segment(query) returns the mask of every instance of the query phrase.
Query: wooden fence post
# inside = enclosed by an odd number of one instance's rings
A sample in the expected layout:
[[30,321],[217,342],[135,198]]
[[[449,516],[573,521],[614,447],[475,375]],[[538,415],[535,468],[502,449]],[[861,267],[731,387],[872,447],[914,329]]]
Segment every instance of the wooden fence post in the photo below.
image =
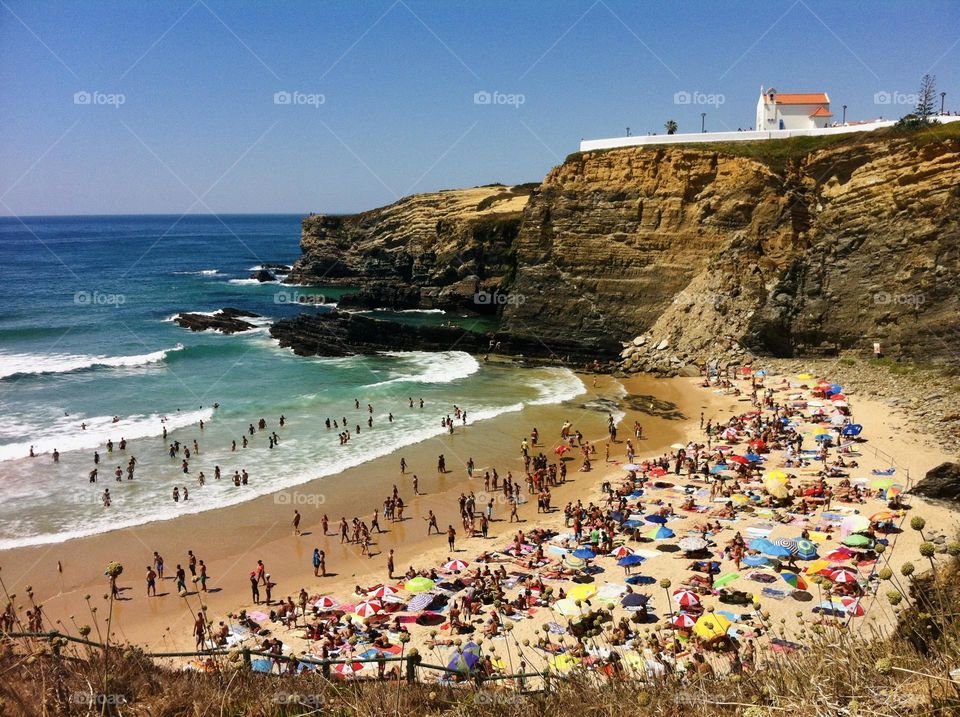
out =
[[406,680],[409,684],[413,684],[417,682],[417,667],[421,661],[421,658],[417,649],[412,647],[406,659]]

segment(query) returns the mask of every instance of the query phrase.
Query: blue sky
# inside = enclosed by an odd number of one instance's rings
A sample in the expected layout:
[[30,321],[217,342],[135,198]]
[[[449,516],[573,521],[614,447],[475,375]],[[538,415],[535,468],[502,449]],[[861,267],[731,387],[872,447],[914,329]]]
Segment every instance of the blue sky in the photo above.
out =
[[[231,212],[352,212],[388,203],[407,193],[498,182],[538,181],[583,139],[662,131],[665,120],[675,118],[682,131],[698,131],[703,110],[708,131],[752,126],[759,86],[772,85],[783,91],[828,91],[837,118],[844,103],[850,119],[902,116],[908,106],[876,103],[875,96],[906,102],[925,71],[933,72],[951,110],[960,110],[960,2],[713,2],[523,1],[220,2],[216,0],[52,2],[0,0],[0,215]],[[684,91],[711,104],[675,104],[675,95]],[[477,92],[487,92],[496,101],[476,103]],[[275,104],[277,93],[289,93],[290,104]]]

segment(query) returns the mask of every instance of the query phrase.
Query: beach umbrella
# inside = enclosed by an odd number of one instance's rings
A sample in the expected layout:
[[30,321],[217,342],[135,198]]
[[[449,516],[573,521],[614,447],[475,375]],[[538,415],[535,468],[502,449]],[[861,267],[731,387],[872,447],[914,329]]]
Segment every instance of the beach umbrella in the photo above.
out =
[[670,448],[677,450],[685,450],[687,446],[684,444],[674,443],[676,444],[671,444]]
[[830,568],[830,564],[827,560],[819,559],[811,563],[804,568],[804,572],[809,575],[814,575],[826,570],[828,573]]
[[701,602],[700,597],[692,591],[684,589],[681,589],[674,592],[672,597],[675,603],[682,607],[698,606]]
[[623,545],[614,549],[609,555],[615,558],[620,559],[634,554],[634,550],[627,546]]
[[633,554],[629,554],[618,560],[617,565],[624,567],[629,567],[638,565],[646,559],[639,555]]
[[571,587],[567,594],[570,599],[583,601],[588,600],[592,597],[597,594],[597,589],[595,585],[591,583],[581,583]]
[[753,452],[749,452],[744,455],[746,459],[751,462],[758,462],[763,460],[762,456]]
[[684,552],[693,552],[702,550],[708,546],[707,541],[700,537],[688,536],[679,540],[677,544]]
[[832,394],[838,394],[842,393],[842,386],[836,383],[832,383],[828,385],[829,392]]
[[638,609],[646,606],[649,600],[649,598],[645,595],[637,593],[628,593],[621,599],[621,606],[628,609]]
[[328,610],[337,607],[338,603],[335,599],[330,596],[322,596],[315,601],[314,606],[321,610]]
[[818,442],[827,442],[832,440],[832,436],[828,434],[818,434],[814,436],[814,440]]
[[426,593],[415,594],[408,602],[405,609],[412,612],[418,612],[424,610],[432,603],[435,598],[434,594]]
[[761,555],[749,555],[744,557],[742,562],[749,567],[760,567],[767,566],[770,561],[765,557]]
[[864,616],[865,611],[861,603],[861,598],[857,597],[848,597],[841,597],[840,602],[844,607],[847,614],[856,617]]
[[799,590],[806,590],[808,586],[805,580],[798,574],[787,572],[785,572],[780,575],[786,583]]
[[850,437],[854,437],[860,435],[863,429],[863,426],[859,424],[849,424],[842,429],[842,435]]
[[817,545],[811,541],[801,537],[793,539],[797,547],[797,556],[803,560],[811,560],[817,557]]
[[586,567],[586,563],[583,559],[576,557],[571,554],[565,554],[562,559],[564,565],[573,570],[581,570]]
[[750,462],[746,457],[738,455],[732,455],[727,457],[728,462],[733,462],[738,464],[742,464],[744,465]]
[[762,450],[766,447],[766,443],[761,439],[755,439],[750,441],[748,445],[756,450]]
[[694,627],[694,632],[702,638],[708,640],[725,636],[732,623],[725,616],[715,613],[704,613],[697,621]]
[[581,608],[577,606],[574,600],[570,598],[563,598],[555,602],[553,606],[553,610],[564,616],[576,616],[581,614]]
[[831,395],[830,398],[831,401],[846,401],[847,397],[842,393],[838,392]]
[[446,571],[453,572],[460,572],[465,570],[469,567],[469,563],[463,560],[459,559],[455,559],[450,561],[443,566]]
[[557,446],[554,450],[555,454],[561,456],[565,453],[570,450],[569,445],[564,444]]
[[371,597],[381,599],[395,595],[399,592],[397,589],[390,586],[385,585],[378,588],[368,595]]
[[797,379],[801,381],[806,381],[810,380],[814,378],[814,376],[808,373],[801,373],[796,376]]
[[749,545],[750,549],[758,551],[770,557],[781,558],[787,557],[792,554],[789,549],[775,544],[765,539],[761,539],[753,540]]
[[652,514],[645,517],[646,522],[662,525],[666,524],[669,521],[666,517],[659,514]]
[[880,522],[887,522],[896,520],[899,516],[898,514],[890,511],[880,511],[873,514],[869,519],[871,523]]
[[573,556],[584,560],[588,560],[593,559],[597,557],[595,552],[591,548],[587,547],[583,547],[572,552]]
[[333,670],[339,674],[345,676],[353,675],[361,671],[364,667],[363,663],[357,662],[346,662],[344,663],[338,663],[333,666]]
[[697,621],[690,615],[684,612],[679,612],[670,619],[670,623],[675,627],[685,629],[690,629],[694,627]]
[[849,535],[866,531],[870,529],[870,520],[866,517],[860,514],[856,514],[845,517],[840,525],[840,534],[845,537]]
[[578,658],[568,653],[562,653],[551,658],[550,663],[551,667],[559,672],[563,673],[568,672],[580,664],[581,660]]
[[799,552],[799,548],[797,544],[794,540],[787,538],[778,538],[773,541],[775,545],[784,548],[789,551],[789,555],[795,555]]
[[781,479],[765,478],[763,481],[763,485],[768,494],[779,499],[786,499],[789,495],[789,490],[786,479]]
[[417,593],[424,592],[433,588],[435,584],[434,581],[422,576],[418,576],[406,582],[405,587],[406,590],[413,593]]
[[739,578],[741,576],[736,573],[729,573],[714,580],[713,587],[718,589]]
[[674,532],[670,529],[664,526],[660,526],[647,533],[647,537],[653,540],[663,540],[671,538],[675,536]]
[[383,605],[381,601],[376,599],[371,599],[369,600],[364,600],[356,605],[354,612],[361,617],[370,617],[380,613],[383,609]]
[[631,529],[642,527],[645,525],[643,521],[631,519],[628,519],[622,523],[622,527],[626,528]]
[[854,571],[844,568],[831,571],[828,575],[829,579],[836,583],[845,584],[853,584],[858,582],[857,575]]
[[779,469],[775,469],[767,472],[764,477],[764,480],[770,479],[781,480],[788,480],[788,474],[784,471]]
[[859,534],[853,534],[849,535],[841,541],[843,545],[856,548],[866,548],[871,546],[873,542],[872,539],[867,536]]
[[468,673],[474,669],[480,661],[479,652],[479,648],[476,644],[471,642],[466,644],[462,649],[458,648],[452,652],[447,667],[447,669],[463,673]]

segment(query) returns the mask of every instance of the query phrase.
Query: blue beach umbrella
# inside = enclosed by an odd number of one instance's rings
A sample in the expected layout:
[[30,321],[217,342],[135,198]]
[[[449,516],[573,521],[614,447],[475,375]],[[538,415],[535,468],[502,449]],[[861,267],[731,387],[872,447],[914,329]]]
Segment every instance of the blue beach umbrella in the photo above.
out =
[[814,440],[818,442],[823,442],[832,440],[833,436],[827,433],[823,433],[815,436]]
[[832,383],[826,388],[828,389],[826,393],[829,395],[842,393],[842,386],[836,383]]
[[654,523],[656,524],[663,525],[667,523],[667,518],[658,514],[652,514],[645,517],[645,520],[650,523]]
[[654,540],[662,540],[671,538],[675,536],[674,532],[665,526],[661,526],[647,534],[647,537]]
[[474,669],[480,661],[479,652],[479,646],[472,642],[468,642],[462,649],[458,648],[451,653],[451,658],[446,668],[464,673],[468,673]]
[[746,459],[752,462],[762,461],[764,459],[760,455],[750,452],[745,455]]
[[761,555],[750,555],[743,558],[743,563],[750,567],[762,567],[769,564],[769,560]]
[[594,559],[596,557],[596,553],[591,549],[587,547],[583,547],[572,552],[573,556],[586,560]]
[[617,565],[624,567],[628,567],[640,564],[646,559],[641,556],[636,554],[631,554],[624,557],[617,561]]
[[842,435],[850,437],[854,437],[860,435],[864,427],[860,424],[849,424],[842,429]]
[[632,519],[623,522],[623,527],[630,528],[636,528],[641,527],[644,525],[643,521]]

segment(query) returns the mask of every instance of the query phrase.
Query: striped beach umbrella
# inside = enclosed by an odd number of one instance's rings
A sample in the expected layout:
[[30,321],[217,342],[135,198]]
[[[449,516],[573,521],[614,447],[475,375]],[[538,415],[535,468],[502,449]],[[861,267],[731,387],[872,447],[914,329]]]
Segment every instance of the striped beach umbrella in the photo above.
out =
[[799,552],[799,547],[795,540],[787,538],[778,538],[774,540],[774,544],[787,550],[788,550],[790,555],[797,555]]
[[798,590],[806,590],[808,586],[805,580],[799,575],[794,573],[786,572],[781,574],[781,576],[786,583]]
[[361,617],[370,617],[380,613],[383,609],[383,605],[381,601],[377,599],[369,599],[358,603],[355,608],[355,613]]
[[465,570],[469,567],[469,563],[463,560],[459,559],[455,559],[450,561],[443,566],[445,570],[452,572],[460,572]]
[[357,662],[346,662],[333,665],[333,670],[339,674],[345,676],[353,675],[361,671],[364,667],[363,663]]
[[664,526],[660,526],[647,533],[647,537],[653,540],[663,540],[671,538],[675,536],[674,532],[670,529]]
[[700,597],[695,593],[689,590],[681,589],[673,593],[673,599],[676,604],[682,607],[698,606],[701,602]]
[[324,610],[328,610],[337,607],[339,603],[335,599],[330,596],[322,596],[315,601],[314,606],[319,609]]
[[679,612],[671,618],[670,622],[674,627],[686,629],[690,629],[694,627],[696,623],[696,619],[684,612]]
[[399,592],[397,589],[390,586],[385,585],[378,588],[368,595],[373,598],[382,599],[391,596],[395,595]]
[[848,615],[856,617],[864,616],[865,610],[861,603],[861,598],[857,597],[841,597],[840,601]]
[[833,582],[843,584],[853,584],[858,582],[856,572],[845,568],[841,568],[830,572],[828,576]]
[[624,545],[616,548],[610,553],[610,556],[619,559],[629,556],[634,554],[634,551],[629,547]]

